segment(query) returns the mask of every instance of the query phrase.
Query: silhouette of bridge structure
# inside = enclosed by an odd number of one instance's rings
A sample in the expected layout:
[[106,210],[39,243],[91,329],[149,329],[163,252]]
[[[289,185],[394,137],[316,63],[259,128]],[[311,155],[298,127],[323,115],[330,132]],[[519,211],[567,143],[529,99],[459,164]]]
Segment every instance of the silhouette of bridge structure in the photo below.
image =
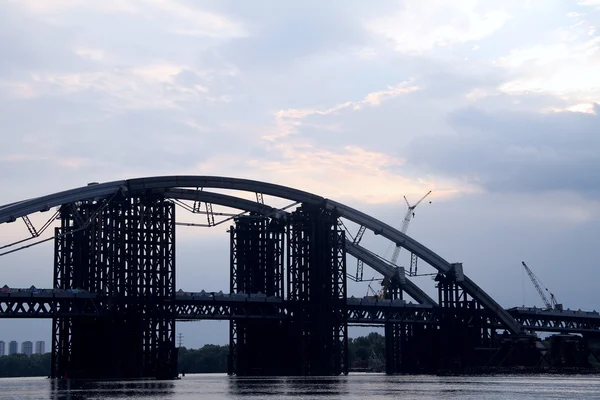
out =
[[[177,377],[176,320],[230,320],[229,374],[244,375],[335,375],[348,373],[348,324],[384,325],[387,374],[481,371],[493,372],[501,367],[524,366],[533,370],[553,360],[576,367],[585,367],[600,334],[599,313],[521,308],[504,309],[464,273],[461,263],[450,263],[420,243],[383,222],[343,204],[309,193],[275,184],[234,178],[199,176],[174,176],[136,179],[97,184],[0,206],[0,224],[23,219],[32,237],[1,247],[2,255],[53,239],[54,243],[54,280],[52,289],[4,288],[0,294],[0,318],[52,318],[52,378],[148,378],[169,379]],[[210,227],[230,222],[230,293],[184,292],[176,290],[175,236],[177,207],[207,217],[202,225]],[[361,245],[362,234],[367,230],[405,248],[415,258],[435,268],[438,299],[431,299],[403,270]],[[347,255],[355,258],[382,275],[388,284],[383,297],[349,298],[347,292]],[[37,229],[27,216],[56,209],[42,229]],[[552,339],[553,348],[544,347],[532,331],[558,333]],[[238,210],[234,213],[213,212],[213,205]],[[43,231],[57,223],[52,236],[42,240]],[[266,205],[266,198],[280,204],[282,199],[292,202],[284,206]],[[358,228],[354,236],[348,227],[352,224]]]

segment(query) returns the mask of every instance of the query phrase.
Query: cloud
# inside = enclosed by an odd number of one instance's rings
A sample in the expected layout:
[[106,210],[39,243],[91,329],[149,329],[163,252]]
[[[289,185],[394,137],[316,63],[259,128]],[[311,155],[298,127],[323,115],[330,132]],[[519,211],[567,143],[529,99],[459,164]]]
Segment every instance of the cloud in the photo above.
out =
[[203,10],[193,6],[189,6],[181,2],[173,0],[146,0],[147,3],[155,7],[159,10],[167,13],[178,19],[189,23],[188,28],[177,28],[174,32],[196,36],[236,37],[242,37],[246,35],[244,29],[240,23],[233,21],[229,18],[209,11]]
[[554,112],[576,112],[592,114],[596,114],[597,109],[596,104],[590,103],[581,103],[579,104],[575,104],[564,108],[552,107],[549,108],[545,111]]
[[569,107],[574,110],[578,104],[600,102],[600,79],[595,72],[600,64],[600,36],[597,35],[594,21],[600,14],[594,10],[583,13],[575,13],[570,15],[573,20],[568,26],[558,27],[549,32],[550,43],[522,47],[511,50],[508,55],[498,59],[495,64],[500,67],[505,69],[514,77],[497,88],[502,92],[514,95],[522,95],[534,92],[551,94],[569,103]]
[[278,142],[268,147],[265,152],[240,160],[233,157],[212,157],[197,165],[192,173],[199,174],[233,175],[241,177],[266,181],[294,187],[334,199],[363,204],[381,204],[401,201],[403,195],[414,196],[421,195],[429,189],[435,189],[437,199],[447,198],[476,189],[449,179],[437,179],[431,176],[416,178],[403,173],[404,160],[383,153],[370,151],[354,146],[345,146],[332,151],[322,149],[302,140]]
[[452,114],[449,121],[455,132],[449,135],[430,136],[418,138],[411,143],[408,163],[427,167],[430,171],[456,177],[461,177],[464,181],[492,192],[502,192],[549,193],[555,191],[566,191],[589,197],[598,196],[600,184],[600,161],[596,149],[600,148],[600,136],[596,135],[600,127],[600,118],[596,115],[571,112],[544,114],[509,112],[488,113],[477,109],[465,109]]
[[109,0],[97,1],[75,0],[55,0],[51,1],[39,0],[20,0],[11,2],[18,3],[32,13],[46,15],[60,15],[64,12],[74,8],[85,8],[91,11],[111,13],[119,12],[134,12],[137,10],[133,1],[125,0]]
[[275,117],[277,129],[277,134],[266,136],[265,139],[271,140],[294,133],[298,126],[302,124],[301,120],[314,115],[325,116],[337,113],[343,110],[348,109],[359,111],[365,106],[378,106],[384,101],[402,95],[411,93],[420,89],[410,81],[405,81],[393,86],[389,86],[385,89],[369,93],[361,101],[347,101],[325,109],[308,108],[302,109],[291,109],[281,110],[275,113]]
[[101,60],[105,58],[105,53],[104,51],[100,49],[84,48],[79,48],[75,50],[76,54],[83,58],[86,58],[92,60],[97,61]]
[[98,96],[89,100],[103,103],[113,109],[175,108],[186,102],[225,102],[230,101],[230,95],[213,93],[211,87],[216,74],[230,74],[225,71],[201,71],[189,66],[163,63],[112,69],[104,68],[100,71],[76,73],[48,73],[44,72],[32,73],[30,80],[1,82],[0,85],[7,88],[12,97],[23,99],[45,96],[62,95],[67,95],[79,93],[87,93],[91,96]]
[[437,48],[448,48],[458,44],[481,40],[499,30],[508,20],[509,16],[505,11],[486,6],[474,0],[457,2],[435,1],[422,2],[404,1],[402,9],[390,15],[367,22],[367,29],[393,42],[395,50],[404,53],[418,53],[427,52]]
[[74,22],[68,16],[79,15],[88,15],[92,13],[115,14],[128,14],[132,16],[140,16],[154,18],[161,12],[163,23],[168,21],[166,17],[178,22],[177,24],[172,24],[168,29],[173,32],[187,35],[221,37],[239,37],[245,35],[244,28],[238,23],[224,16],[175,0],[143,0],[139,1],[121,0],[88,1],[82,0],[57,0],[53,1],[37,0],[24,0],[17,2],[30,12],[41,17],[53,17],[49,20],[58,23]]

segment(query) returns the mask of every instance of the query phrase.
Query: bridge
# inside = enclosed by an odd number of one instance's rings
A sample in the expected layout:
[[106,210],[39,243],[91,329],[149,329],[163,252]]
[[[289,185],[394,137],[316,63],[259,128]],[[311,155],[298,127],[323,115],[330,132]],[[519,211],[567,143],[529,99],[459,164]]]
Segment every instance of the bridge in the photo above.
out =
[[[176,378],[177,352],[175,345],[175,320],[230,320],[229,374],[242,375],[331,375],[348,373],[348,324],[384,325],[386,342],[386,373],[460,371],[517,366],[538,368],[550,358],[565,360],[565,347],[573,366],[583,367],[600,333],[600,314],[591,312],[515,308],[506,310],[464,273],[461,263],[450,263],[430,249],[383,222],[339,202],[285,186],[243,179],[201,176],[174,176],[133,179],[84,186],[79,188],[0,206],[0,225],[22,219],[32,236],[1,247],[2,255],[48,241],[54,241],[54,280],[52,289],[4,288],[0,294],[0,318],[52,318],[52,377],[111,378]],[[207,223],[193,225],[211,227],[229,222],[230,262],[230,293],[184,292],[176,290],[175,238],[177,210],[204,216]],[[366,229],[411,252],[412,259],[430,265],[436,272],[437,300],[431,298],[405,274],[404,268],[393,265],[360,243]],[[380,273],[387,283],[384,297],[354,298],[347,296],[347,255]],[[39,230],[30,220],[28,215],[57,209]],[[555,333],[548,351],[532,333],[533,331]],[[230,213],[214,212],[214,205],[236,210]],[[57,224],[51,237],[43,238],[42,232]],[[278,204],[286,200],[285,207],[266,204],[269,199]],[[355,235],[347,227],[357,226]]]

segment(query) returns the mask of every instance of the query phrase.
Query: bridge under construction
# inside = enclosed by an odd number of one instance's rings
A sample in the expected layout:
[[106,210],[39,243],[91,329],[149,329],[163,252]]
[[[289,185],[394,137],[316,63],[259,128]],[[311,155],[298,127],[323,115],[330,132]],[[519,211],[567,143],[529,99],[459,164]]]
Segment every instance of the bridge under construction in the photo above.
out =
[[[385,331],[386,373],[438,373],[495,372],[517,368],[536,371],[570,368],[578,371],[587,370],[600,342],[600,317],[599,313],[553,309],[522,308],[504,309],[463,272],[462,264],[450,262],[390,225],[341,203],[289,187],[243,179],[203,176],[164,176],[101,183],[0,206],[0,224],[23,221],[32,236],[0,247],[0,256],[48,241],[54,242],[53,288],[4,288],[0,294],[0,318],[52,318],[52,377],[111,379],[149,378],[168,379],[178,377],[175,320],[229,320],[229,373],[239,375],[335,375],[348,373],[348,325],[382,325]],[[204,217],[206,222],[185,224],[210,227],[229,223],[230,265],[230,293],[177,291],[175,251],[176,239],[176,210]],[[437,299],[431,298],[398,266],[365,247],[360,239],[367,230],[410,252],[412,261],[428,264],[434,270]],[[347,257],[352,257],[382,275],[387,287],[383,295],[360,298],[347,297]],[[51,212],[44,226],[37,228],[28,216],[40,212]],[[553,335],[543,344],[533,332],[547,332]],[[233,212],[216,212],[214,207],[225,207]],[[348,227],[356,227],[356,235]]]

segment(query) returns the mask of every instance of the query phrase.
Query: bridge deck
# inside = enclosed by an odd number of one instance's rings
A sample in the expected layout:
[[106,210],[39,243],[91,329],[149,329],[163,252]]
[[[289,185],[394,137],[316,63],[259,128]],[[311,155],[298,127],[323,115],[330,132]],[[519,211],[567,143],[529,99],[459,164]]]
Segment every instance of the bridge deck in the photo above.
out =
[[[205,320],[260,319],[285,319],[293,316],[296,309],[303,305],[275,297],[207,292],[187,293],[178,292],[173,301],[175,319],[182,321]],[[83,291],[52,289],[8,289],[0,293],[0,318],[40,318],[65,317],[96,317],[102,315],[108,305],[132,300],[113,298]],[[436,323],[444,309],[428,304],[414,304],[399,300],[384,300],[367,297],[368,298],[348,298],[344,306],[349,324],[364,324],[375,325],[390,322],[419,323]],[[600,313],[593,312],[565,310],[561,311],[519,307],[506,310],[528,330],[550,332],[579,333],[600,333]],[[455,309],[448,312],[461,312]]]

